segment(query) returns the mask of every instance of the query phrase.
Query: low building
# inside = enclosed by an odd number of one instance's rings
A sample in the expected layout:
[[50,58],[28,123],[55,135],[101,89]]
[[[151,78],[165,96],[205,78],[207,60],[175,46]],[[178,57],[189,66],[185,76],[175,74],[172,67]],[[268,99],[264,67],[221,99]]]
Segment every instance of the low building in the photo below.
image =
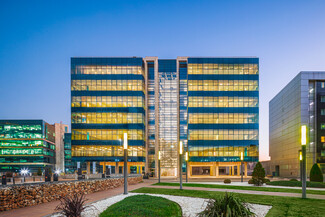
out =
[[73,163],[71,159],[72,158],[71,151],[71,133],[65,133],[64,136],[64,172],[67,173],[72,173],[74,172],[76,168],[75,168]]
[[264,163],[268,168],[270,175],[285,177],[300,177],[300,169],[299,152],[301,151],[300,134],[300,129],[301,125],[308,125],[309,141],[307,145],[307,174],[309,177],[309,171],[314,163],[318,164],[325,173],[325,72],[314,72],[302,71],[280,91],[269,103],[269,151],[271,159],[270,162]]
[[5,172],[9,171],[14,172],[18,172],[23,168],[27,168],[31,172],[37,172],[39,168],[44,169],[44,167],[50,167],[53,171],[56,167],[55,165],[56,161],[56,141],[60,141],[62,139],[59,132],[56,136],[56,128],[60,126],[55,124],[51,125],[43,120],[0,120],[0,172]]

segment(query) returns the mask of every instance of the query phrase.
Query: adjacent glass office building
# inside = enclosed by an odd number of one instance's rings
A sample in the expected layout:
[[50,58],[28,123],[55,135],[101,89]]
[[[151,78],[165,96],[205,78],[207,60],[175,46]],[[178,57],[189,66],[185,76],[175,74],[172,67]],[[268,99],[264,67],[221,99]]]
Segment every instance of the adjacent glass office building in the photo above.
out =
[[0,172],[4,172],[8,171],[15,172],[19,172],[23,168],[27,168],[32,172],[37,172],[39,168],[50,167],[54,170],[55,162],[55,126],[47,123],[42,120],[0,120]]
[[246,162],[258,161],[258,126],[259,66],[258,58],[209,58],[179,57],[175,59],[158,59],[158,57],[127,57],[125,58],[71,58],[71,83],[72,159],[81,167],[90,172],[92,167],[92,172],[103,172],[109,167],[113,173],[121,172],[123,157],[122,143],[123,133],[127,131],[129,138],[129,157],[128,168],[131,173],[151,172],[157,175],[158,159],[158,151],[161,151],[161,176],[177,176],[179,147],[180,140],[184,145],[184,151],[188,151],[189,155],[188,172],[190,176],[208,176],[239,175],[240,156],[242,151]]

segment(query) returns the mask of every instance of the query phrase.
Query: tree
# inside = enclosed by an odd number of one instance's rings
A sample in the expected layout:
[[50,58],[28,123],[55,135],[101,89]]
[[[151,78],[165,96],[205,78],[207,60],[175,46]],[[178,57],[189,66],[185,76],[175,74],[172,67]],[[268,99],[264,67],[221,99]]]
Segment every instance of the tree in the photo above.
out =
[[315,163],[312,167],[310,171],[310,181],[319,182],[323,182],[323,175],[317,163]]
[[252,174],[252,178],[254,185],[259,186],[263,185],[263,183],[265,176],[265,170],[260,162],[258,162],[255,167]]
[[40,167],[39,166],[37,173],[38,176],[41,176],[42,175],[42,171]]

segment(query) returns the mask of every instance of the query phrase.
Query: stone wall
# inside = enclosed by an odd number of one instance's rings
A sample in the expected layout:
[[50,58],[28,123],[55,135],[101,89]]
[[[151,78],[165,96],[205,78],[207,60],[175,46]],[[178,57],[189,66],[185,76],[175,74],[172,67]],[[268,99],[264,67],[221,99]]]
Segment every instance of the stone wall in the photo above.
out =
[[[84,192],[86,194],[102,191],[115,188],[122,186],[124,182],[123,178],[109,178],[107,179],[86,180],[80,181],[74,181],[58,182],[35,184],[28,184],[11,186],[0,188],[0,212],[3,211],[35,205],[52,201],[57,200],[61,197],[74,191],[80,192]],[[138,176],[134,177],[128,177],[128,184],[134,184],[138,183],[142,181],[142,176]]]

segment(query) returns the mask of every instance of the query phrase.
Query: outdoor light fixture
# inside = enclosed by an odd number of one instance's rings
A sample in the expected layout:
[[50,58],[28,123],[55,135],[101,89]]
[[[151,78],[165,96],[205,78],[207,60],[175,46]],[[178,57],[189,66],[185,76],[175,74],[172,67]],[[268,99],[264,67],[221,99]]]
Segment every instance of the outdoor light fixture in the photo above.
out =
[[241,176],[241,182],[243,182],[243,166],[244,154],[245,153],[241,152],[240,161],[241,159],[241,170],[240,168]]
[[25,177],[29,172],[30,171],[26,168],[24,168],[20,170],[20,173],[23,175],[24,179],[24,183],[26,181]]
[[161,151],[158,151],[158,183],[160,183],[160,172],[161,174],[160,169],[160,165],[161,155]]
[[183,153],[183,144],[181,140],[180,142],[180,155],[184,154]]
[[188,152],[187,150],[185,154],[186,166],[186,182],[188,182],[188,163],[189,155],[188,157]]
[[182,159],[183,155],[182,157],[183,151],[183,145],[182,141],[180,141],[179,146],[179,168],[180,172],[179,170],[180,182],[180,190],[182,190]]
[[186,152],[185,155],[185,160],[188,161],[188,152]]
[[61,172],[60,168],[59,170],[58,168],[56,171],[55,169],[55,174],[59,175]]
[[127,166],[127,161],[128,149],[127,151],[128,147],[128,137],[127,133],[124,133],[124,145],[123,143],[124,151],[124,194],[128,194],[127,189],[127,171],[128,173]]
[[301,128],[301,141],[302,151],[300,156],[299,157],[301,161],[301,172],[302,190],[302,198],[306,198],[306,153],[307,135],[307,127],[306,125],[302,125]]
[[299,160],[302,161],[303,160],[302,153],[300,150],[299,155]]

